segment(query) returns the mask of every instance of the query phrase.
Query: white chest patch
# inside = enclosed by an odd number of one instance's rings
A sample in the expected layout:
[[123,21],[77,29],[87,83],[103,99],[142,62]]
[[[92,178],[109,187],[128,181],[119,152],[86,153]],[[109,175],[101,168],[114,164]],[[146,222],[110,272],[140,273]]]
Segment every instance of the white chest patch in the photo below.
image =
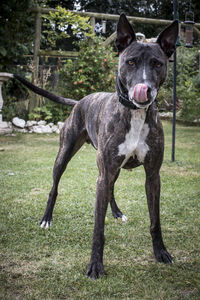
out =
[[122,167],[123,167],[132,155],[134,157],[137,156],[137,158],[140,162],[144,162],[145,156],[149,149],[148,145],[145,142],[149,132],[149,128],[148,124],[145,123],[146,113],[147,112],[143,109],[139,109],[141,110],[136,110],[132,111],[131,126],[129,132],[126,134],[124,142],[118,146],[118,154],[121,155],[125,155],[125,158],[121,166]]
[[143,80],[146,80],[147,79],[145,67],[144,65],[143,72]]

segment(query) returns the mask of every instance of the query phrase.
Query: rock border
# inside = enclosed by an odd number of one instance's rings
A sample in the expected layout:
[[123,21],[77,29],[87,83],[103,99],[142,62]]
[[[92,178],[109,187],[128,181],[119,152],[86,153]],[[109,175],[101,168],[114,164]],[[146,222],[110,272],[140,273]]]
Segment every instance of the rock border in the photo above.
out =
[[39,133],[37,134],[45,133],[49,134],[54,133],[59,134],[64,124],[64,122],[59,122],[56,124],[52,123],[48,123],[44,120],[37,121],[33,120],[28,120],[27,122],[24,120],[17,117],[16,117],[12,119],[12,122],[9,122],[8,125],[14,132],[29,133]]
[[[24,120],[17,117],[13,117],[12,122],[3,122],[6,123],[7,127],[10,131],[9,133],[16,132],[26,133],[49,134],[53,133],[60,134],[60,132],[64,124],[64,122],[57,122],[57,124],[52,123],[47,123],[47,121],[43,120],[38,121],[32,120],[28,120],[27,122]],[[184,124],[190,126],[200,126],[200,119],[196,120],[193,122],[187,122],[183,121],[178,118],[176,118],[176,122]],[[165,112],[159,114],[162,120],[166,120],[171,121],[172,119],[172,113],[170,112],[163,113]]]

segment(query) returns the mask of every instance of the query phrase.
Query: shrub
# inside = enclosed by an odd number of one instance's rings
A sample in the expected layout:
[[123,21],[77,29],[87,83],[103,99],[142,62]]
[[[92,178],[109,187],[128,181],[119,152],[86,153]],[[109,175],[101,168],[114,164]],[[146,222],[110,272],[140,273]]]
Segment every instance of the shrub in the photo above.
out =
[[[182,46],[177,48],[177,102],[181,108],[180,115],[184,121],[192,121],[199,117],[200,106],[199,102],[200,86],[200,77],[198,67],[198,48],[188,49]],[[172,102],[173,80],[173,64],[170,63],[169,66],[168,78],[161,89],[158,97],[160,108],[172,108]]]
[[59,71],[59,92],[64,96],[73,98],[78,100],[85,96],[94,92],[103,91],[108,91],[106,92],[114,91],[115,87],[115,82],[117,66],[118,59],[116,58],[116,54],[111,47],[104,47],[102,43],[103,40],[95,37],[92,39],[83,40],[80,44],[80,49],[78,59],[74,60],[66,60],[62,67]]
[[186,121],[193,121],[197,119],[199,120],[200,118],[200,85],[198,88],[196,85],[198,81],[198,85],[200,81],[200,75],[190,78],[186,81],[185,82],[183,86],[179,86],[177,91],[181,98],[181,117]]
[[29,114],[29,119],[34,120],[44,120],[49,122],[53,122],[55,124],[59,121],[65,121],[71,110],[72,109],[64,105],[60,105],[49,101],[46,101],[46,104],[45,104],[40,107],[36,107],[33,112]]

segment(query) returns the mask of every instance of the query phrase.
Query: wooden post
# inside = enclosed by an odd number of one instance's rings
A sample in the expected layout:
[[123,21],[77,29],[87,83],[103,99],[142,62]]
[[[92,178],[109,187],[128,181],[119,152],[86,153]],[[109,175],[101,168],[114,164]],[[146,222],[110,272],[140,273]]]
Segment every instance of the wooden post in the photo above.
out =
[[33,69],[32,80],[33,84],[37,84],[38,78],[38,73],[39,59],[38,55],[39,55],[40,48],[40,44],[41,28],[41,14],[40,10],[36,13],[35,18],[35,33],[34,48],[33,65]]
[[90,24],[92,28],[92,32],[94,35],[95,31],[95,17],[91,17],[90,20]]
[[103,47],[104,45],[105,47],[112,43],[116,38],[117,33],[116,32],[116,31],[108,37],[103,43]]

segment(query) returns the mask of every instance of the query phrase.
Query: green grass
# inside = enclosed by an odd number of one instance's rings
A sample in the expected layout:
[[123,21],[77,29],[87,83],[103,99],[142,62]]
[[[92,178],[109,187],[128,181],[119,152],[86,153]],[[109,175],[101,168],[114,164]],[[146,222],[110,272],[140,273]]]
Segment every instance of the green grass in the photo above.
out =
[[0,136],[0,293],[0,299],[136,299],[140,300],[147,299],[157,300],[176,299],[200,299],[200,143],[200,127],[191,127],[177,126],[176,137],[176,162],[171,164],[171,125],[165,122],[165,157],[161,172],[162,187],[161,200],[161,218],[164,242],[174,258],[174,264],[170,265],[159,264],[154,259],[149,231],[149,219],[144,188],[145,177],[143,168],[139,167],[131,172],[123,170],[116,184],[116,199],[119,206],[129,219],[126,224],[112,218],[110,207],[107,212],[108,222],[105,228],[106,240],[104,254],[104,264],[107,275],[93,282],[84,275],[90,258],[93,227],[93,213],[97,173],[96,160],[96,152],[88,145],[83,146],[70,163],[61,180],[58,197],[54,212],[54,223],[50,230],[41,230],[38,225],[45,208],[48,194],[51,187],[53,165],[58,149],[59,137],[55,135],[39,135],[19,134],[15,137],[7,136]]

